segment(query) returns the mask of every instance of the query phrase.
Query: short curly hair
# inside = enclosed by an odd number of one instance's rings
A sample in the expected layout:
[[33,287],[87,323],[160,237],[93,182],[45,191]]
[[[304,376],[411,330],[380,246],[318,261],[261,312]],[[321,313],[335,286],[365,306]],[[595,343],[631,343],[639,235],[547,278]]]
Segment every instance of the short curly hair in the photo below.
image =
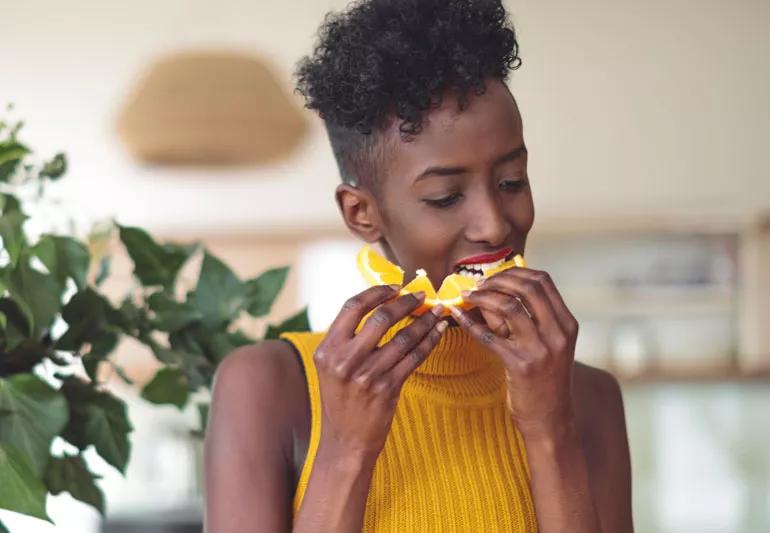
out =
[[311,56],[304,57],[296,66],[297,91],[305,97],[305,107],[315,110],[324,121],[343,182],[355,185],[365,181],[373,186],[378,176],[378,163],[384,156],[384,149],[378,142],[378,133],[388,117],[400,120],[399,129],[402,139],[407,141],[422,130],[424,113],[439,106],[447,89],[456,90],[461,111],[466,106],[468,93],[482,94],[485,90],[484,80],[489,77],[505,81],[510,71],[519,67],[518,44],[514,29],[500,0],[360,0],[350,4],[343,13],[328,13],[319,30],[318,40]]

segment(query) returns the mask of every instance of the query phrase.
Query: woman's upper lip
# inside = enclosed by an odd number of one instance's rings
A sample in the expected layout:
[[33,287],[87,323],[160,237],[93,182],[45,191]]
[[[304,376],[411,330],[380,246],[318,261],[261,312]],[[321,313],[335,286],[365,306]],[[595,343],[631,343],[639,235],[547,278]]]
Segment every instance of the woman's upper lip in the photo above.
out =
[[514,249],[507,247],[492,253],[472,256],[464,258],[456,262],[455,268],[462,264],[467,264],[490,263],[502,259],[512,253]]

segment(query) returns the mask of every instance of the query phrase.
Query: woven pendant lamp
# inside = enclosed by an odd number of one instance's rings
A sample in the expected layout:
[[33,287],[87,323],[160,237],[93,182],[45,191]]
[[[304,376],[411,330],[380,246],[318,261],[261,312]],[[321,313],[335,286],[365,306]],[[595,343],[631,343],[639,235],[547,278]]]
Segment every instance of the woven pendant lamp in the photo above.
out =
[[117,126],[118,134],[129,152],[141,162],[168,165],[250,165],[270,163],[289,156],[299,144],[308,127],[300,107],[263,61],[257,56],[234,53],[204,51],[179,53],[157,60],[141,79],[119,115]]

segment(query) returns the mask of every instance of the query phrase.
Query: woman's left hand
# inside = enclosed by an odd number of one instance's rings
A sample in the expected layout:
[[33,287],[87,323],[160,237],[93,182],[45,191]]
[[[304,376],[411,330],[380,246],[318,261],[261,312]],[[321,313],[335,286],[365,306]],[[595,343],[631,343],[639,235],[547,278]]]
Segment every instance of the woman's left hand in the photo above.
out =
[[578,332],[578,323],[566,306],[547,272],[518,267],[500,272],[478,284],[479,288],[463,297],[478,307],[486,323],[476,322],[468,313],[451,307],[455,320],[476,339],[499,356],[506,370],[507,386],[507,404],[514,420],[524,435],[550,435],[574,424],[574,414],[572,403],[572,376],[575,348]]

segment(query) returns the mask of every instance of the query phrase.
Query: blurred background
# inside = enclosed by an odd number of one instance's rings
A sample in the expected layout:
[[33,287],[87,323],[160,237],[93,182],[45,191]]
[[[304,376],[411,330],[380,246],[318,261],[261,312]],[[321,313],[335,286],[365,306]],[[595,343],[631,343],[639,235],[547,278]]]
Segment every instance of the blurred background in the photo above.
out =
[[[613,371],[623,385],[633,463],[635,524],[638,532],[748,533],[770,531],[770,235],[770,179],[766,146],[770,138],[770,3],[765,0],[587,0],[579,2],[506,1],[519,34],[523,64],[509,82],[523,115],[537,215],[526,253],[530,266],[549,271],[581,325],[577,359]],[[342,226],[332,195],[339,176],[321,124],[292,92],[294,63],[311,50],[316,29],[327,11],[345,7],[343,0],[207,0],[135,0],[131,2],[3,0],[0,22],[0,105],[13,101],[16,115],[26,121],[25,138],[43,154],[63,150],[70,156],[70,174],[51,190],[61,201],[59,215],[87,222],[113,217],[123,224],[143,226],[160,239],[201,240],[245,279],[274,266],[291,265],[292,270],[271,317],[278,321],[308,304],[312,329],[324,329],[347,296],[363,288],[352,259],[360,246]],[[189,433],[194,414],[148,404],[116,380],[114,387],[127,399],[135,426],[132,456],[126,477],[96,464],[107,499],[107,519],[66,495],[48,498],[56,526],[0,511],[0,518],[13,531],[42,532],[200,531],[201,514],[201,445]],[[151,377],[157,363],[139,347],[125,344],[120,350],[121,363],[139,384]],[[117,257],[107,288],[118,294],[132,284],[130,268]]]

